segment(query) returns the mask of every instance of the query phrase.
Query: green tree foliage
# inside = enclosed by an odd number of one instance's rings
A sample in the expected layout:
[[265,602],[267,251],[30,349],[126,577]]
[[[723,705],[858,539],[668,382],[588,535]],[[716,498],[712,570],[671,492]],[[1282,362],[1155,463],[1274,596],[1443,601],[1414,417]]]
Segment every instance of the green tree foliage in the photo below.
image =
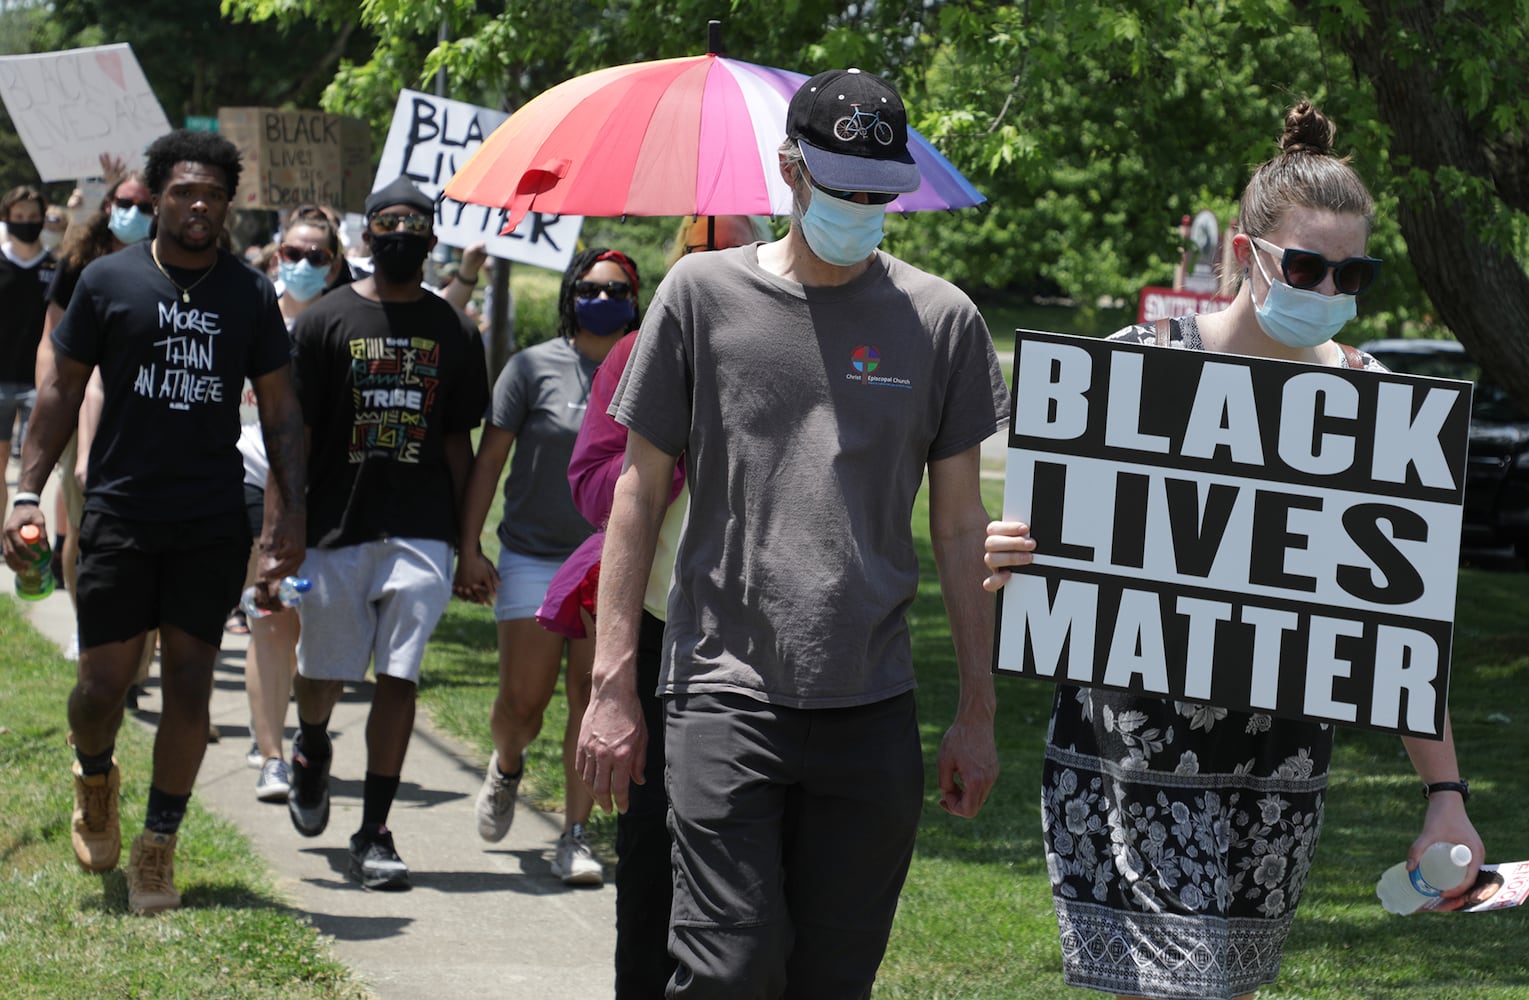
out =
[[[38,40],[45,30],[46,10],[39,3],[0,3],[0,55],[22,54],[36,50]],[[24,184],[42,187],[37,174],[8,114],[0,106],[0,193]],[[47,196],[67,198],[68,188],[59,191],[44,189]]]
[[[723,16],[729,56],[808,72],[856,64],[896,80],[918,126],[991,200],[984,209],[910,216],[889,226],[889,248],[980,293],[989,289],[1069,295],[1087,308],[1100,300],[1134,300],[1142,284],[1168,284],[1179,252],[1178,219],[1208,206],[1227,224],[1252,167],[1274,154],[1285,107],[1309,97],[1340,125],[1338,144],[1378,196],[1378,219],[1370,250],[1387,261],[1384,280],[1368,294],[1347,339],[1451,329],[1520,397],[1529,400],[1529,346],[1517,332],[1529,318],[1529,282],[1522,265],[1529,186],[1526,7],[1524,0],[1033,0],[877,0],[732,0],[726,5],[689,0],[525,0],[513,4],[474,0],[367,0],[359,15],[379,40],[371,59],[344,63],[323,98],[330,109],[365,115],[384,128],[400,86],[427,87],[443,68],[453,97],[513,109],[556,82],[603,66],[703,52],[707,17]],[[231,16],[288,25],[336,25],[357,8],[348,0],[222,0]]]
[[[22,54],[123,42],[131,44],[139,64],[172,125],[181,125],[186,115],[214,115],[222,106],[269,106],[316,107],[342,56],[370,52],[371,38],[354,17],[328,26],[327,31],[284,31],[273,24],[232,24],[221,17],[218,0],[137,0],[131,4],[110,0],[56,0],[50,2],[0,4],[0,54]],[[0,113],[0,184],[37,183],[37,175],[8,117]],[[50,197],[66,198],[71,185],[51,185]]]
[[283,31],[271,24],[231,23],[222,16],[219,0],[57,0],[52,5],[47,44],[39,51],[128,41],[172,125],[179,125],[186,115],[213,115],[223,106],[268,106],[315,107],[343,56],[359,57],[372,46],[352,7],[351,17],[327,24],[324,30]]

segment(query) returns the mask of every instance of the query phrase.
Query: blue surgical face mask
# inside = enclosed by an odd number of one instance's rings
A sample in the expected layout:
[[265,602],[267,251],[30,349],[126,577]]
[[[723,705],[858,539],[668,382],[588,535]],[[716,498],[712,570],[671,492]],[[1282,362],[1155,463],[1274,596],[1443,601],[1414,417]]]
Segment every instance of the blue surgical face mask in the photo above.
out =
[[635,305],[630,298],[595,297],[597,298],[575,298],[576,320],[579,328],[597,336],[606,336],[625,331],[635,317]]
[[1344,294],[1326,295],[1313,290],[1297,289],[1282,281],[1272,280],[1256,249],[1253,257],[1269,287],[1262,305],[1255,303],[1255,316],[1262,331],[1278,342],[1294,348],[1312,348],[1331,340],[1356,313],[1356,296]]
[[867,205],[831,196],[818,189],[813,189],[810,203],[800,215],[802,234],[812,252],[825,262],[840,266],[850,266],[861,263],[875,251],[882,239],[886,205]]
[[124,209],[114,206],[111,210],[108,225],[110,231],[117,240],[126,245],[137,243],[148,237],[153,219],[151,215],[143,213],[135,206]]
[[283,260],[278,263],[278,275],[287,293],[297,300],[305,302],[314,298],[323,290],[328,278],[328,269],[316,267],[306,260],[301,260],[294,264]]

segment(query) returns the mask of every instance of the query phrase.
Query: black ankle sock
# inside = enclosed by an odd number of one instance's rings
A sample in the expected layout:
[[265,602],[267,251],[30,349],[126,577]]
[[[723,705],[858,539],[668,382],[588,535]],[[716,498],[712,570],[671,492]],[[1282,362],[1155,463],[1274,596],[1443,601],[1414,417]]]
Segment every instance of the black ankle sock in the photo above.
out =
[[299,718],[301,748],[304,758],[311,764],[316,764],[328,759],[333,751],[327,731],[329,716],[317,723],[309,723]]
[[172,795],[150,785],[145,822],[145,828],[156,833],[171,835],[176,834],[186,812],[190,794],[180,795]]
[[362,828],[364,832],[369,827],[381,827],[385,826],[395,796],[400,784],[400,776],[386,776],[367,771],[364,780]]
[[114,751],[114,745],[97,755],[90,755],[77,748],[75,752],[83,775],[88,776],[107,774],[111,771]]
[[[502,767],[502,758],[500,758],[501,764],[495,766],[503,777],[509,779],[516,779],[520,777],[523,772],[523,764],[513,772],[507,771]],[[516,758],[518,764],[521,758]]]

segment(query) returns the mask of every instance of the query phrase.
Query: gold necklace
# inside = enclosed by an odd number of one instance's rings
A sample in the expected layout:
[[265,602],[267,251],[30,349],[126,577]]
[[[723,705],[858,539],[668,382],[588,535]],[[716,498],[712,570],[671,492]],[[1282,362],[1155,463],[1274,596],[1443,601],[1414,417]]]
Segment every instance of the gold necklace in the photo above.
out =
[[182,303],[190,304],[190,292],[207,278],[216,267],[218,262],[216,257],[211,265],[194,281],[189,285],[183,287],[176,282],[161,263],[157,255],[157,246],[152,240],[150,246],[152,260],[158,270],[181,294]]

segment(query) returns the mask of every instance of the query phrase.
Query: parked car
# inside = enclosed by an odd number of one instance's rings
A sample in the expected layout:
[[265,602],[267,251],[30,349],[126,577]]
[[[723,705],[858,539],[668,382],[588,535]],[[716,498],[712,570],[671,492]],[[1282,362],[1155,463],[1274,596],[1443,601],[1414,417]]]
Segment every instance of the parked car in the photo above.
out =
[[1499,547],[1512,546],[1520,557],[1529,563],[1529,415],[1503,390],[1486,377],[1457,341],[1426,339],[1385,339],[1362,344],[1361,349],[1373,355],[1391,370],[1409,374],[1469,380],[1475,383],[1469,439],[1462,542],[1467,545]]

